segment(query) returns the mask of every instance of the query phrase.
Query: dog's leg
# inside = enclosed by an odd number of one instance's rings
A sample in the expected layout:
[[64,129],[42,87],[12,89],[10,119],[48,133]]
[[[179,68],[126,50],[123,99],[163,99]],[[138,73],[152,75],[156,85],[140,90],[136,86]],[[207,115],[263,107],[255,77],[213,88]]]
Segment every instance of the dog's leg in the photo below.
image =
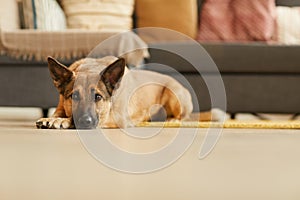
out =
[[64,104],[64,99],[62,95],[60,95],[60,97],[58,105],[53,115],[49,118],[43,118],[39,119],[36,123],[36,127],[42,129],[64,129],[73,128],[73,126],[72,119],[67,117],[66,116],[63,104]]
[[52,118],[65,118],[66,116],[64,108],[64,99],[63,95],[60,95],[59,98],[59,102],[53,115],[52,114]]
[[[169,120],[187,120],[192,112],[193,108],[190,95],[186,90],[182,90],[182,87],[178,88],[174,87],[172,92],[169,88],[165,88],[162,95],[161,104],[164,105]],[[175,93],[177,94],[175,96],[174,92]]]
[[[228,119],[226,112],[220,109],[216,108],[214,108],[209,111],[205,112],[200,112],[200,114],[194,115],[196,114],[192,114],[193,107],[192,106],[191,99],[190,95],[180,88],[177,90],[173,88],[173,92],[167,88],[166,87],[162,95],[161,104],[165,106],[164,107],[167,113],[168,117],[173,117],[168,119],[170,121],[186,120],[188,121],[192,120],[203,121],[222,121]],[[176,92],[177,95],[173,94]]]

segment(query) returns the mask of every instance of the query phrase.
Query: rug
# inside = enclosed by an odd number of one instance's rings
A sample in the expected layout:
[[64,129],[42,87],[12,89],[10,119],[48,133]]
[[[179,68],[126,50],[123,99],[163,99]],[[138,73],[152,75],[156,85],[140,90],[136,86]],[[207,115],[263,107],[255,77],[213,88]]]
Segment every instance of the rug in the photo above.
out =
[[166,122],[143,122],[138,125],[138,127],[154,127],[175,128],[180,128],[178,127],[187,128],[229,128],[250,129],[300,129],[300,121],[266,121],[262,120],[256,121],[243,121],[233,120],[229,120],[223,123],[219,122],[209,122],[187,121],[178,121],[170,122],[172,121]]

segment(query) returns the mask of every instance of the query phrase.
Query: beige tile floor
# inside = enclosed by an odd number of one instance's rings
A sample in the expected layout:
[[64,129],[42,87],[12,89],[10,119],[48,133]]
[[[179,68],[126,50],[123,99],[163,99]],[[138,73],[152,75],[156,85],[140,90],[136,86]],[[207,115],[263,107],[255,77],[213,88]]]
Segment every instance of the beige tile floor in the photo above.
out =
[[[76,130],[37,130],[34,126],[34,121],[40,114],[38,110],[33,112],[25,111],[22,116],[20,110],[16,110],[18,117],[13,115],[11,111],[6,110],[6,119],[0,119],[0,200],[28,199],[32,200],[51,199],[61,200],[66,199],[78,200],[87,199],[122,199],[139,200],[167,199],[178,200],[187,199],[191,200],[206,199],[276,199],[300,199],[300,130],[278,130],[224,129],[221,137],[212,152],[203,160],[198,159],[199,150],[204,139],[207,129],[201,129],[197,130],[196,138],[190,147],[179,160],[170,166],[152,173],[140,174],[131,174],[119,172],[105,166],[91,156],[84,147],[79,138]],[[165,129],[154,138],[147,140],[128,139],[123,132],[117,129],[111,129],[103,132],[113,143],[131,151],[146,151],[153,150],[171,140],[176,134],[179,129]],[[145,128],[134,129],[143,132]],[[7,118],[10,111],[11,119]]]

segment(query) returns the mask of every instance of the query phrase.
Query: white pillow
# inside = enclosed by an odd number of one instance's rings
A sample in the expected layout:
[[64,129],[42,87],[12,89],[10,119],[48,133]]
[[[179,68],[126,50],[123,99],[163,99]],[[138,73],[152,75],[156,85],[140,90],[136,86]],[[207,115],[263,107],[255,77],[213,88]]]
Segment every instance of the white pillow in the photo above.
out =
[[66,29],[66,18],[64,13],[62,9],[58,3],[54,0],[22,0],[23,5],[23,9],[24,21],[25,28],[37,29],[41,30],[54,31],[62,30]]
[[279,42],[286,44],[300,44],[300,7],[284,7],[278,6],[277,9],[277,32],[276,36],[278,37],[274,38]]

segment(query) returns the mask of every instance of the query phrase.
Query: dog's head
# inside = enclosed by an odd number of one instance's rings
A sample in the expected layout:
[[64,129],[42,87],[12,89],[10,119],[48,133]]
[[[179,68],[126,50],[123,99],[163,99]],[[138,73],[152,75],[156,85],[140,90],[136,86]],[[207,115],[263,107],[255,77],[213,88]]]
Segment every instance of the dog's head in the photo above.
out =
[[[106,120],[109,114],[111,105],[111,98],[118,86],[124,74],[125,66],[125,60],[121,57],[100,71],[94,70],[79,71],[70,69],[49,56],[48,61],[48,65],[52,79],[54,80],[54,84],[57,88],[63,100],[63,105],[66,117],[72,117],[76,128],[85,129],[95,128],[101,120]],[[89,68],[88,64],[86,68]]]

